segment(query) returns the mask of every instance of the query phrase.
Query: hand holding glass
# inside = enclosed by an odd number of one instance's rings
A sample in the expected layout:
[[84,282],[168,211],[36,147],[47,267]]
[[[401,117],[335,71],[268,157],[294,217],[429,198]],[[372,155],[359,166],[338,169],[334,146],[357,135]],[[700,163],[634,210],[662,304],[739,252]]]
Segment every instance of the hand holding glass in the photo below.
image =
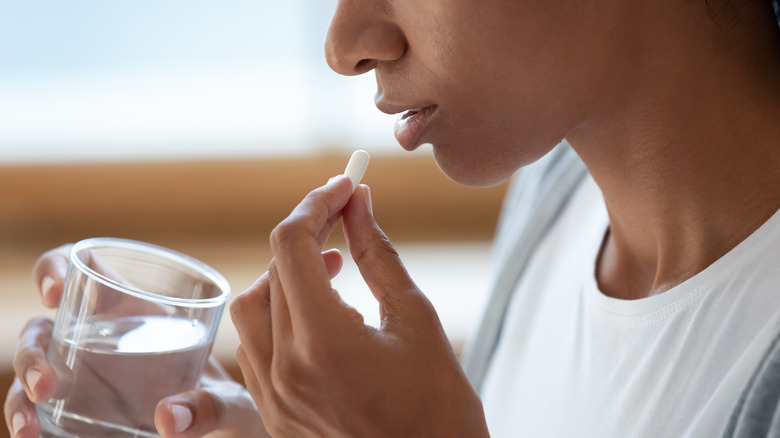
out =
[[41,437],[71,437],[96,436],[157,438],[153,417],[156,404],[165,397],[195,388],[208,357],[226,300],[230,292],[227,281],[212,268],[187,256],[155,245],[120,239],[98,238],[79,242],[73,247],[62,299],[56,318],[53,336],[48,352],[49,359],[57,374],[57,389],[51,401],[36,406],[42,429]]

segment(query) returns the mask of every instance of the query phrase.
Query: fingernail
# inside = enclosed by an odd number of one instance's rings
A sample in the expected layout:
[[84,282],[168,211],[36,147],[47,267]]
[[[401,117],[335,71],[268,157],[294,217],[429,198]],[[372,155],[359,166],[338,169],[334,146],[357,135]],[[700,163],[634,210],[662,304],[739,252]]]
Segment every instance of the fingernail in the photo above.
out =
[[25,415],[20,412],[18,412],[13,415],[12,420],[13,435],[16,436],[20,430],[26,426],[27,421]]
[[373,213],[372,200],[370,192],[370,187],[366,186],[365,194],[368,207],[369,211],[373,218]]
[[180,433],[184,431],[190,427],[192,420],[192,414],[189,408],[177,404],[173,404],[170,408],[174,421],[174,429],[176,433]]
[[42,376],[41,372],[35,369],[28,369],[25,374],[25,380],[29,389],[32,394],[36,385]]
[[45,276],[42,281],[41,284],[41,291],[43,298],[47,297],[50,291],[55,284],[56,282],[54,278],[50,276]]

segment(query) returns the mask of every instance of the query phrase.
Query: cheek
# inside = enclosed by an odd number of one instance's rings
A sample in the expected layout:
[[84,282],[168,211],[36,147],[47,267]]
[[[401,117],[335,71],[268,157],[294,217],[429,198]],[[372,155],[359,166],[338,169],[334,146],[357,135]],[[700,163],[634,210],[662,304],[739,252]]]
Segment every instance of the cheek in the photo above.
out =
[[[549,4],[513,0],[509,8],[523,8],[520,19],[513,18],[511,12],[504,16],[486,16],[478,10],[464,21],[464,30],[426,27],[428,38],[419,38],[419,65],[425,66],[415,78],[423,78],[433,100],[439,104],[442,113],[434,132],[428,139],[433,145],[434,155],[441,170],[456,182],[472,186],[488,186],[503,182],[518,169],[542,157],[561,141],[573,128],[581,124],[593,98],[589,87],[603,72],[582,71],[581,65],[588,65],[588,54],[575,50],[586,33],[578,24],[581,20],[569,8],[559,4],[557,9]],[[459,21],[450,16],[446,23]],[[568,32],[558,32],[565,24]]]

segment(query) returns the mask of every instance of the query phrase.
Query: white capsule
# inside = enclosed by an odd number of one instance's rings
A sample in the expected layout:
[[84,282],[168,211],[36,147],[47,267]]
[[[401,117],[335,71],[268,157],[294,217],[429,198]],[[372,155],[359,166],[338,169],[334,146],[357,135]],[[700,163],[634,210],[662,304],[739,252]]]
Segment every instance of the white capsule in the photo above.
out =
[[364,150],[357,150],[352,154],[344,172],[344,174],[350,178],[353,188],[353,192],[360,183],[368,165],[370,157],[368,153]]

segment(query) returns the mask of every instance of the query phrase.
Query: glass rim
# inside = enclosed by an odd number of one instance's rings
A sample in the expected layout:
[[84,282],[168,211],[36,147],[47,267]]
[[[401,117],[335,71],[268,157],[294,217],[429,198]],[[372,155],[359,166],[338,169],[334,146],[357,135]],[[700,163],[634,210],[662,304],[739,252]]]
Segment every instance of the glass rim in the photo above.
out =
[[[85,239],[78,242],[72,247],[69,259],[79,270],[100,283],[117,290],[123,293],[162,304],[172,305],[181,307],[200,308],[216,307],[225,303],[231,292],[229,283],[224,276],[210,266],[190,256],[168,248],[145,242],[119,238],[98,237]],[[120,283],[94,270],[85,264],[77,255],[85,249],[100,247],[127,249],[146,253],[173,261],[200,273],[219,288],[222,294],[209,298],[201,298],[197,299],[166,296],[139,288]]]

